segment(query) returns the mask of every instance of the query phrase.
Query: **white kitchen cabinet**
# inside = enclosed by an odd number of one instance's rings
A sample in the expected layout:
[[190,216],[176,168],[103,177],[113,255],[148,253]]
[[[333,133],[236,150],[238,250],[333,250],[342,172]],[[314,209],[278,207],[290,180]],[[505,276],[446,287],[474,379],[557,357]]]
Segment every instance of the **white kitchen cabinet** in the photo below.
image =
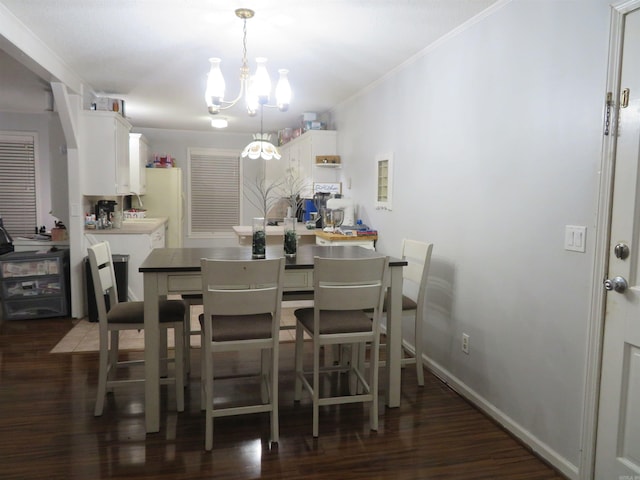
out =
[[82,161],[84,166],[83,195],[104,196],[125,195],[131,192],[130,185],[129,132],[131,128],[131,124],[118,113],[106,111],[83,111],[81,116],[83,147]]
[[146,194],[146,169],[149,153],[149,146],[144,136],[139,133],[129,133],[129,140],[130,172],[130,189],[131,193],[140,194]]
[[288,149],[284,149],[284,145],[277,148],[282,156],[280,159],[273,158],[269,160],[265,160],[265,184],[270,185],[284,178],[286,171],[290,166],[290,153]]
[[292,168],[298,172],[300,177],[307,179],[308,190],[301,192],[303,197],[311,198],[313,194],[313,182],[327,182],[335,180],[326,178],[327,170],[322,171],[315,167],[315,158],[319,155],[335,155],[337,151],[337,132],[329,130],[310,130],[278,148],[283,157],[278,161],[271,160],[266,162],[266,177],[268,184],[284,176],[287,169]]

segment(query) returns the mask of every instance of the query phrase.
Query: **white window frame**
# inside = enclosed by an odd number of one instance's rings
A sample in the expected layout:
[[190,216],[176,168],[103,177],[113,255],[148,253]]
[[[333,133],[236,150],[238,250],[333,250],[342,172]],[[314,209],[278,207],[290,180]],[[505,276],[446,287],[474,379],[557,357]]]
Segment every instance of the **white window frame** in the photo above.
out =
[[[193,147],[187,149],[187,161],[188,165],[187,172],[187,212],[188,238],[197,239],[215,239],[236,237],[232,229],[206,232],[198,231],[194,232],[193,205],[193,188],[192,184],[193,172],[192,156],[204,156],[208,157],[212,160],[219,158],[227,159],[232,158],[237,162],[238,174],[238,196],[237,200],[238,212],[238,217],[234,225],[239,225],[241,221],[243,209],[243,174],[242,163],[237,150],[231,150],[211,148],[197,148]],[[224,180],[220,179],[223,186]],[[212,176],[216,175],[212,172]]]
[[[25,217],[25,205],[21,199],[16,199],[14,202],[3,200],[0,206],[0,215],[2,215],[4,226],[12,237],[16,237],[26,235],[30,235],[34,233],[34,229],[39,225],[41,214],[40,200],[38,197],[38,186],[40,183],[39,153],[38,136],[37,132],[19,131],[0,131],[0,142],[32,143],[33,147],[33,163],[34,181],[32,194],[34,206],[33,211],[34,218],[32,225],[24,226],[24,231],[17,231],[12,226],[11,217],[16,215],[16,210],[19,210],[19,217]],[[0,177],[0,187],[5,193],[7,190]]]

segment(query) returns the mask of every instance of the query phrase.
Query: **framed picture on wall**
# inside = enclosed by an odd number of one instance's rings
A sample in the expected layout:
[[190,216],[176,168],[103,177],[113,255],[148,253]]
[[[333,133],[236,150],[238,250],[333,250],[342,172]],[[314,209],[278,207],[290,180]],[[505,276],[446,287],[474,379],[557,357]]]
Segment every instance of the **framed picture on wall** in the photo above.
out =
[[314,189],[313,193],[321,193],[342,194],[342,186],[341,182],[333,183],[327,183],[316,182],[314,185]]

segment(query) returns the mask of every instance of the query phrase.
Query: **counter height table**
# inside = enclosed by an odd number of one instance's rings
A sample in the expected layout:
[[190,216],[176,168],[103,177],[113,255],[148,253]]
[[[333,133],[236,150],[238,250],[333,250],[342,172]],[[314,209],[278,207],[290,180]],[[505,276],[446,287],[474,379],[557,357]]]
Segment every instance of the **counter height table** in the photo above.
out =
[[[148,256],[139,268],[144,280],[145,372],[145,421],[147,433],[158,432],[160,427],[160,354],[159,349],[160,331],[158,319],[158,301],[167,295],[201,293],[200,259],[204,258],[238,260],[251,260],[251,247],[212,247],[208,248],[156,248]],[[390,308],[387,326],[387,377],[386,405],[390,407],[400,407],[401,330],[402,267],[408,264],[405,260],[390,258],[389,278],[387,283],[389,287]],[[379,256],[376,252],[356,246],[331,246],[303,245],[298,248],[297,256],[286,258],[284,291],[313,291],[313,269],[315,256],[334,258],[363,258]],[[266,247],[266,258],[277,258],[283,255],[281,246]]]

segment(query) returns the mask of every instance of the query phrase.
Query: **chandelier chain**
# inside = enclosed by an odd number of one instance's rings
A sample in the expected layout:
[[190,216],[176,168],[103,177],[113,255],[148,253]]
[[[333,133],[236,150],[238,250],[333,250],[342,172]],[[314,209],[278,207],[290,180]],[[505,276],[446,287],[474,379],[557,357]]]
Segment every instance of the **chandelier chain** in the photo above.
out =
[[242,75],[247,76],[248,76],[248,72],[247,51],[247,22],[246,17],[243,21],[243,55],[242,66],[243,70]]

